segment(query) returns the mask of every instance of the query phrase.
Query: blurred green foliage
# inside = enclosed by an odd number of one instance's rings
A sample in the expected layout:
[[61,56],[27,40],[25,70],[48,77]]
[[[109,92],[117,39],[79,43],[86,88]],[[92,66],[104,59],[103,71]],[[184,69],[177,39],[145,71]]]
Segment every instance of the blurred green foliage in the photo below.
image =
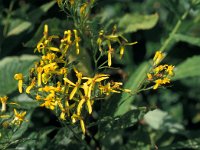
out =
[[[159,149],[163,150],[176,149],[200,149],[200,65],[200,1],[198,0],[185,0],[181,1],[175,0],[162,1],[158,0],[105,0],[97,1],[91,13],[92,21],[94,30],[100,29],[111,30],[113,25],[117,25],[119,32],[124,33],[126,37],[132,41],[138,41],[138,44],[126,50],[124,58],[120,60],[116,58],[113,63],[115,67],[121,67],[122,69],[110,71],[112,78],[121,81],[125,83],[124,87],[132,90],[136,90],[144,79],[148,70],[148,62],[153,56],[155,52],[165,45],[165,51],[167,55],[164,61],[176,66],[175,75],[171,86],[153,91],[144,91],[132,96],[125,94],[114,95],[103,101],[100,101],[95,104],[96,110],[86,124],[89,132],[85,137],[81,133],[78,127],[67,124],[60,123],[54,114],[43,108],[38,108],[31,98],[25,95],[19,95],[17,92],[17,83],[13,78],[14,74],[20,72],[26,73],[33,63],[38,57],[32,52],[42,35],[44,23],[49,25],[51,34],[56,34],[61,35],[64,30],[73,28],[72,19],[68,17],[57,5],[55,1],[38,1],[18,0],[5,1],[0,1],[0,96],[8,95],[10,102],[16,102],[20,104],[19,109],[27,110],[29,122],[24,122],[19,129],[11,135],[10,129],[0,128],[0,149],[10,149],[14,148],[21,149],[97,149],[134,149],[142,150]],[[85,59],[79,63],[83,64],[87,63],[86,69],[88,74],[92,73],[92,56],[85,50]],[[175,33],[173,28],[179,25]],[[9,104],[9,109],[12,110],[13,106]],[[185,18],[181,18],[186,14]]]

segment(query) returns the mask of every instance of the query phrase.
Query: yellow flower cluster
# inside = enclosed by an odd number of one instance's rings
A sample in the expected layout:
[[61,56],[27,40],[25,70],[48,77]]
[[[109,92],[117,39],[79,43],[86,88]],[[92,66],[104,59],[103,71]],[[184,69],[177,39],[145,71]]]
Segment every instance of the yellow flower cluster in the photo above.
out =
[[[17,112],[16,108],[15,110],[14,108],[14,115],[12,120],[12,116],[11,115],[7,115],[5,114],[6,110],[6,106],[8,98],[7,96],[2,96],[4,97],[0,97],[0,101],[2,105],[2,109],[1,110],[3,114],[1,115],[0,116],[1,119],[6,119],[6,121],[2,123],[4,128],[5,127],[6,127],[13,124],[15,125],[19,125],[24,121],[28,121],[25,119],[26,111],[20,112],[22,113]],[[17,104],[15,103],[8,103],[11,104]],[[21,82],[20,80],[19,82]]]
[[148,81],[152,82],[153,81],[155,83],[153,87],[153,89],[157,89],[160,86],[164,85],[168,83],[170,83],[170,76],[171,78],[174,74],[173,69],[174,71],[174,66],[172,65],[166,65],[168,64],[162,65],[158,65],[163,59],[165,56],[165,54],[159,51],[157,51],[153,59],[153,68],[151,69],[149,73],[147,73],[147,77]]
[[[42,39],[39,42],[35,51],[42,53],[41,59],[37,62],[36,62],[34,67],[30,69],[29,83],[26,87],[26,93],[32,95],[39,102],[41,107],[53,110],[58,115],[61,120],[65,120],[68,119],[72,121],[72,123],[79,121],[83,133],[85,134],[86,130],[85,128],[84,117],[87,114],[82,111],[90,113],[94,112],[92,107],[95,101],[95,96],[105,96],[111,93],[118,93],[122,91],[126,92],[130,92],[129,90],[125,90],[119,87],[123,84],[119,82],[113,82],[106,81],[110,78],[108,74],[96,74],[92,77],[88,77],[83,75],[83,73],[79,72],[76,67],[71,65],[65,60],[68,60],[68,53],[75,48],[77,55],[80,52],[79,45],[80,38],[79,38],[77,29],[72,31],[70,30],[65,31],[63,37],[60,41],[59,46],[53,45],[52,39],[57,38],[55,35],[51,36],[48,35],[48,27],[49,26],[45,25]],[[18,80],[18,84],[19,92],[22,93],[22,82],[24,78],[22,74],[20,73],[15,75],[15,79]]]
[[[124,54],[125,46],[129,45],[133,45],[137,43],[138,42],[135,42],[129,43],[127,39],[121,35],[119,35],[115,34],[115,30],[117,29],[112,29],[114,30],[112,34],[108,35],[107,36],[104,32],[104,30],[102,30],[99,32],[99,36],[97,40],[97,43],[99,47],[99,51],[102,52],[103,52],[103,49],[107,49],[105,53],[107,53],[108,61],[108,66],[110,67],[112,64],[112,57],[115,51],[116,50],[112,47],[111,43],[118,43],[119,45],[120,60],[122,58]],[[107,45],[108,46],[104,48],[105,42]]]

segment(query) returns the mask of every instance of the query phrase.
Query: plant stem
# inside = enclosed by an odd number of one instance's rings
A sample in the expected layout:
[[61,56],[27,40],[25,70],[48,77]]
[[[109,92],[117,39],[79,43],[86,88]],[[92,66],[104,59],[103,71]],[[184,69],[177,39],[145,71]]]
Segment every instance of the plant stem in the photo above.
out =
[[174,27],[172,31],[169,35],[169,36],[164,42],[160,49],[160,51],[164,51],[169,44],[172,40],[175,33],[177,32],[181,25],[183,20],[186,18],[189,13],[190,9],[190,7],[181,17],[178,21]]

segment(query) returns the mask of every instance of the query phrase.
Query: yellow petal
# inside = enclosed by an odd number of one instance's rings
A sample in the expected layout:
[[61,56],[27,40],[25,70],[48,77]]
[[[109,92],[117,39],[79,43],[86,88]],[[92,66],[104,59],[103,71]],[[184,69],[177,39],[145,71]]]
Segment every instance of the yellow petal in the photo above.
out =
[[159,84],[155,84],[153,87],[154,90],[158,88]]
[[48,47],[49,50],[57,52],[61,52],[59,51],[61,50],[55,47]]
[[106,77],[101,77],[95,80],[97,82],[99,82],[109,78],[108,76]]
[[77,91],[78,87],[77,86],[75,87],[74,88],[70,94],[69,100],[70,99],[71,100],[74,96]]
[[66,120],[65,117],[65,113],[63,111],[60,115],[60,119],[62,120]]
[[83,104],[84,104],[85,100],[86,99],[81,99],[77,107],[77,115],[80,116]]
[[121,46],[120,49],[120,59],[122,59],[122,57],[124,54],[125,47],[123,46]]
[[89,114],[93,113],[92,112],[92,108],[90,100],[88,99],[86,102],[86,103],[88,110]]
[[30,94],[30,90],[34,87],[31,85],[26,88],[26,93],[29,94]]
[[38,73],[38,86],[41,86],[42,80],[42,74],[40,73]]
[[75,84],[67,78],[63,78],[64,81],[73,86],[76,86],[76,84]]
[[108,66],[110,67],[112,62],[111,61],[111,52],[108,51]]
[[22,86],[23,82],[24,81],[20,80],[18,82],[18,89],[21,94],[22,92]]
[[81,118],[80,123],[83,134],[85,134],[86,131],[84,122]]

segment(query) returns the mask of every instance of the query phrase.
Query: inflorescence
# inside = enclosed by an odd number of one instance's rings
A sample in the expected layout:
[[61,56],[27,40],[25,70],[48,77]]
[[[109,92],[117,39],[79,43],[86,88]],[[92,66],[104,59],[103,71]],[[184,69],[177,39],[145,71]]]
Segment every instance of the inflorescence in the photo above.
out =
[[35,63],[34,67],[30,69],[29,80],[28,86],[25,86],[23,83],[26,77],[19,73],[14,76],[17,81],[18,79],[18,88],[20,93],[22,93],[24,87],[27,94],[29,94],[35,98],[40,104],[40,106],[50,109],[56,112],[61,120],[71,119],[72,123],[79,121],[81,126],[82,132],[85,133],[86,131],[84,121],[84,115],[83,110],[89,114],[92,114],[93,110],[93,105],[97,96],[99,97],[110,95],[111,93],[130,92],[130,90],[121,88],[122,84],[123,83],[119,82],[109,81],[110,75],[108,74],[96,74],[92,77],[85,76],[74,66],[72,66],[67,62],[69,54],[72,50],[75,50],[77,55],[80,53],[80,49],[79,44],[80,38],[77,30],[68,30],[64,32],[64,35],[60,42],[58,46],[53,44],[52,40],[59,37],[54,35],[50,36],[48,34],[48,25],[45,25],[42,39],[38,43],[35,52],[42,54],[41,59]]

